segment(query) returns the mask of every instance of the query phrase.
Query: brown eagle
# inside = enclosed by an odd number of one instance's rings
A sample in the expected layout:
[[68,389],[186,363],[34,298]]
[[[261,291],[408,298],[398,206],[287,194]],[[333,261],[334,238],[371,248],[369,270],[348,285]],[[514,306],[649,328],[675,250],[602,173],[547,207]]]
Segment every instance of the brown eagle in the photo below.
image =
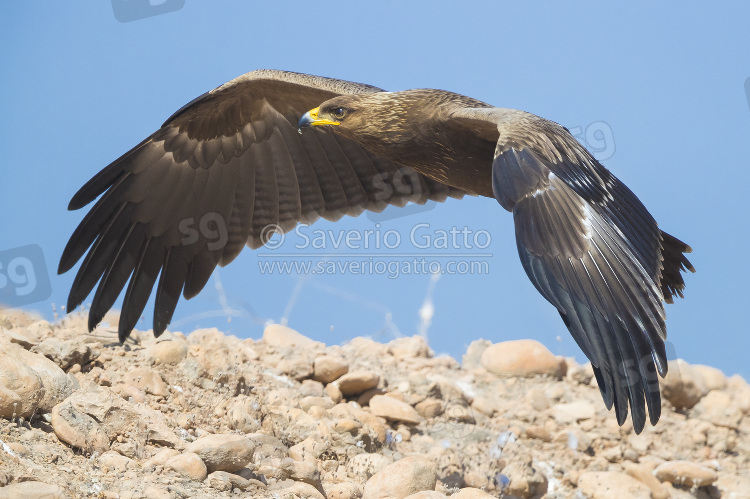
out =
[[681,271],[694,269],[683,253],[692,251],[686,244],[662,231],[638,198],[557,123],[519,110],[496,108],[475,99],[442,90],[424,89],[390,92],[368,85],[283,71],[263,70],[249,72],[195,99],[172,115],[157,131],[94,176],[72,198],[68,209],[76,210],[99,198],[74,232],[61,257],[59,273],[67,272],[83,257],[69,296],[67,310],[73,310],[97,287],[89,313],[89,329],[97,325],[127,285],[118,330],[123,342],[137,322],[158,278],[152,329],[157,337],[168,326],[181,293],[187,300],[200,292],[216,266],[229,264],[246,245],[256,249],[265,244],[275,231],[289,231],[297,224],[382,210],[387,206],[459,198],[466,194],[493,197],[514,216],[518,251],[525,271],[537,290],[558,310],[568,329],[591,363],[607,409],[614,407],[619,424],[624,424],[630,405],[635,432],[643,430],[647,409],[652,425],[660,416],[659,376],[667,375],[665,305],[685,289]]

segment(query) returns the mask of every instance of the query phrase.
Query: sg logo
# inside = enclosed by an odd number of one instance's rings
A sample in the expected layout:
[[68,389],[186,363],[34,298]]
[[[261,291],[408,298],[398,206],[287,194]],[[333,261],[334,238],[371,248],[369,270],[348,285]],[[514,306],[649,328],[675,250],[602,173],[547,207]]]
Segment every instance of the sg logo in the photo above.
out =
[[122,23],[138,20],[179,10],[184,6],[186,0],[111,0],[113,11],[116,19]]
[[11,306],[20,306],[45,300],[51,296],[51,287],[44,257],[41,247],[37,245],[29,245],[0,252],[0,304]]

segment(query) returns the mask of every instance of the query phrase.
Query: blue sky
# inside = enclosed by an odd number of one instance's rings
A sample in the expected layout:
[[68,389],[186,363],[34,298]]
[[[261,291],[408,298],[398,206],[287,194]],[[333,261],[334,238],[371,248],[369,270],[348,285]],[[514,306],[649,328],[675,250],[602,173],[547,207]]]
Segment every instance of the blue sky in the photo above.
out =
[[[749,5],[631,4],[605,8],[597,3],[447,2],[201,2],[188,0],[180,10],[123,23],[116,19],[110,1],[48,3],[14,2],[6,5],[1,19],[0,142],[2,152],[0,263],[6,271],[13,256],[24,255],[44,274],[34,244],[42,250],[51,288],[39,285],[37,301],[21,305],[51,318],[53,306],[64,304],[75,273],[55,275],[62,248],[86,211],[67,212],[67,201],[86,180],[155,130],[169,115],[196,96],[244,72],[261,68],[283,69],[369,83],[390,90],[427,87],[453,90],[495,105],[531,111],[577,131],[608,167],[638,195],[664,229],[695,248],[690,258],[698,272],[687,276],[686,299],[667,307],[668,338],[673,355],[750,377],[746,284],[750,279],[747,263],[750,109],[744,83],[750,75]],[[260,337],[265,322],[287,320],[291,327],[330,345],[364,334],[383,341],[420,331],[420,309],[429,293],[435,310],[428,332],[432,349],[459,357],[473,339],[537,338],[557,354],[584,359],[555,310],[540,297],[523,272],[516,250],[511,216],[492,199],[471,198],[378,217],[347,218],[335,224],[321,222],[304,230],[312,238],[316,229],[338,236],[381,230],[398,232],[402,244],[391,252],[346,249],[348,256],[333,261],[369,260],[405,261],[421,251],[408,239],[417,224],[429,224],[423,235],[434,237],[452,228],[490,235],[487,248],[459,248],[462,260],[487,262],[481,275],[442,275],[436,282],[428,275],[364,275],[347,272],[330,275],[262,275],[258,265],[282,251],[293,261],[323,261],[336,251],[329,237],[325,251],[305,248],[302,235],[286,239],[280,250],[245,251],[229,266],[218,271],[197,299],[180,301],[173,322],[177,331],[212,326],[242,337]],[[135,17],[147,13],[132,0],[121,0],[123,10]],[[445,250],[433,247],[425,252],[431,260],[446,262]],[[138,328],[150,329],[153,296]],[[13,287],[13,275],[0,282]]]

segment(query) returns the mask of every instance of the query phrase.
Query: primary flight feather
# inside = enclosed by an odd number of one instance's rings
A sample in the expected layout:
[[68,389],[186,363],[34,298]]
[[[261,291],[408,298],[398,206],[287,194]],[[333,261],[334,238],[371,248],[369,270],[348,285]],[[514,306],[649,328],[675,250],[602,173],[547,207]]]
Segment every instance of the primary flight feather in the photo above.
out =
[[664,304],[685,289],[681,271],[694,269],[683,254],[692,250],[686,244],[664,232],[634,194],[595,159],[563,126],[523,111],[496,108],[474,99],[446,91],[426,89],[386,92],[373,86],[283,71],[261,70],[247,73],[195,99],[174,114],[156,132],[93,177],[73,196],[68,209],[78,209],[99,198],[70,238],[61,258],[59,272],[66,272],[83,258],[70,292],[67,311],[73,310],[96,288],[89,315],[89,329],[93,329],[126,288],[118,331],[123,342],[138,320],[155,285],[156,292],[153,328],[157,337],[168,327],[180,294],[189,299],[201,291],[216,266],[229,264],[246,245],[258,249],[277,231],[289,231],[299,223],[311,223],[321,217],[335,221],[345,215],[356,216],[366,210],[381,211],[387,206],[459,198],[466,194],[493,197],[514,216],[518,249],[523,267],[535,287],[558,311],[580,348],[591,361],[606,407],[614,406],[618,422],[623,425],[630,406],[635,432],[643,430],[647,412],[653,425],[661,415],[658,375],[666,375]]

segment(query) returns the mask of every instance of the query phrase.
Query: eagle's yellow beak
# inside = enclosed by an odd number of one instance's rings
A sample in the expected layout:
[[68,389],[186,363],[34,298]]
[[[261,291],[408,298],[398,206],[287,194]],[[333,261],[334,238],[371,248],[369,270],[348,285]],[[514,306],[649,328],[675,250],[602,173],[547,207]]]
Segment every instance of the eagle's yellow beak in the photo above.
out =
[[335,121],[324,119],[319,119],[318,116],[319,112],[319,108],[314,108],[303,115],[299,121],[298,126],[299,127],[298,131],[301,133],[303,128],[306,128],[310,126],[335,125],[340,125],[340,123]]

